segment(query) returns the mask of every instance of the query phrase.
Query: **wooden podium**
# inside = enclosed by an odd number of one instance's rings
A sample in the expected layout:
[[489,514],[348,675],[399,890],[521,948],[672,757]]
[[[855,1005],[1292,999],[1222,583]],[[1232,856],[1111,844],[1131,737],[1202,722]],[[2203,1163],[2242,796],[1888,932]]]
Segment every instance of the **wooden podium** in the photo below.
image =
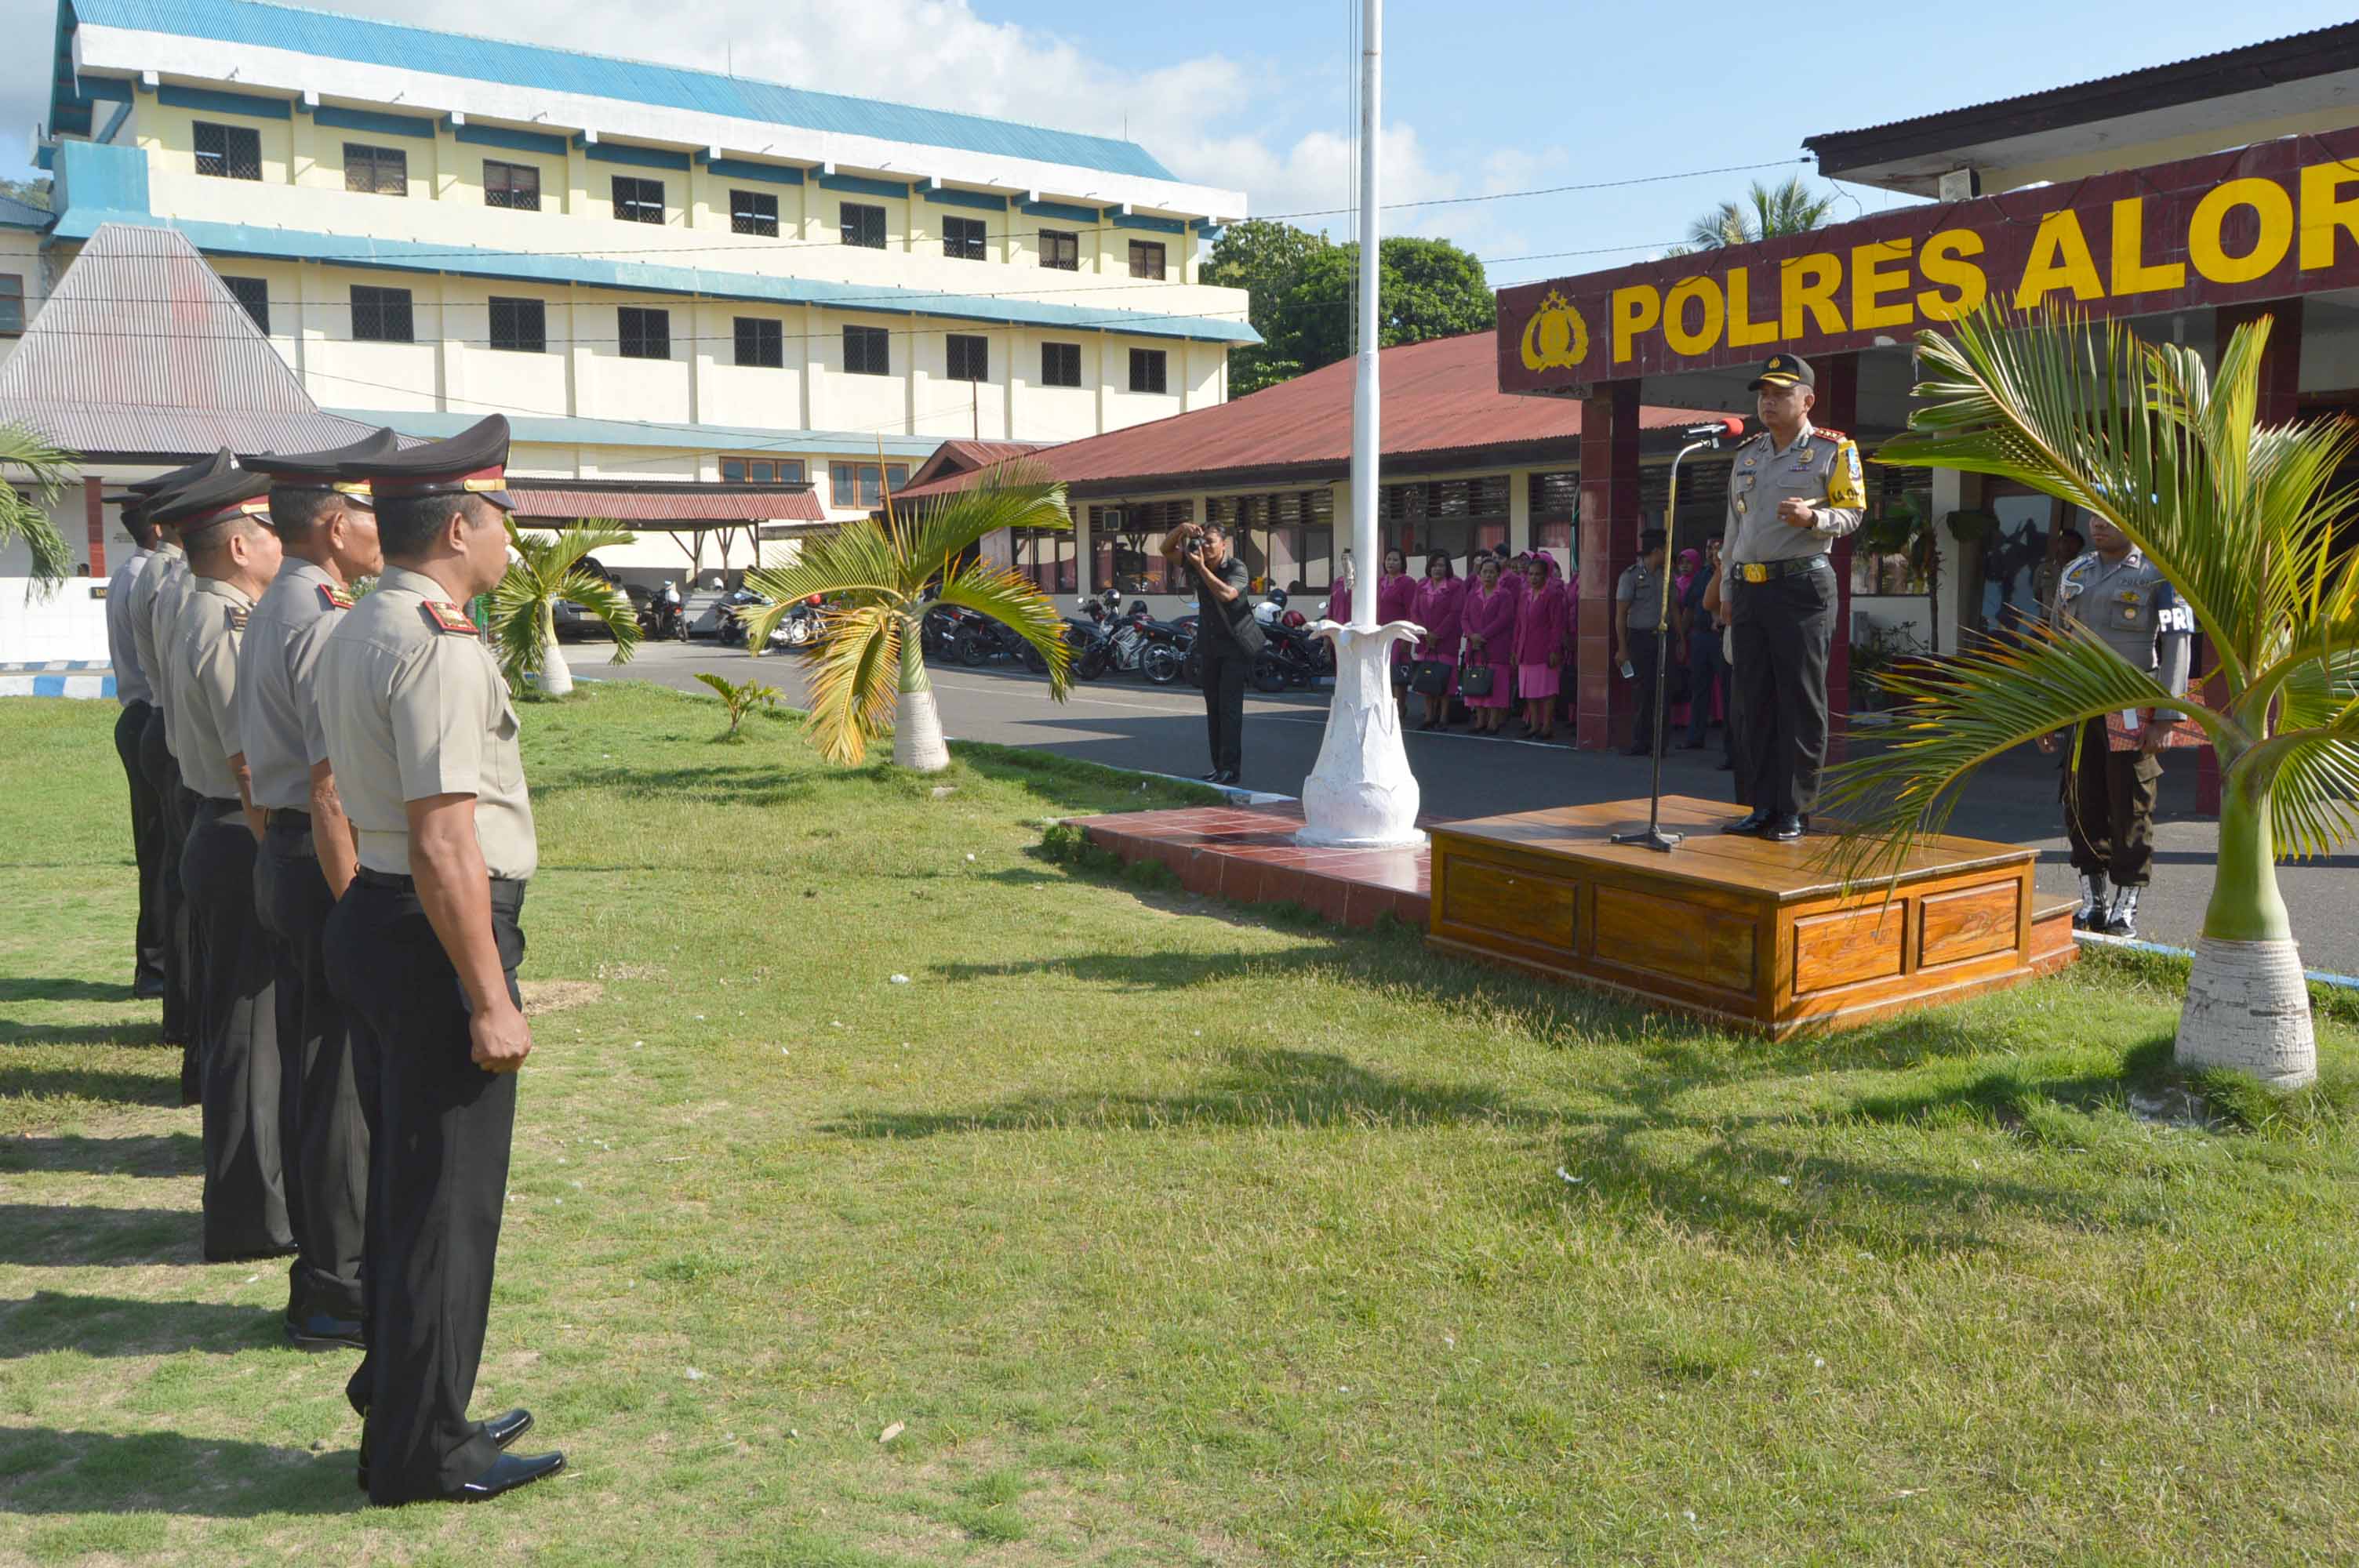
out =
[[2032,849],[1950,837],[1927,838],[1910,852],[1896,887],[1880,881],[1848,892],[1822,865],[1823,837],[1784,845],[1719,831],[1741,808],[1685,796],[1663,799],[1663,826],[1688,838],[1668,853],[1611,841],[1613,834],[1646,825],[1646,800],[1567,807],[1440,825],[1431,830],[1430,947],[1614,991],[1732,1027],[1782,1039],[1804,1029],[1845,1027],[2016,984],[2073,961],[2070,901],[2034,912]]

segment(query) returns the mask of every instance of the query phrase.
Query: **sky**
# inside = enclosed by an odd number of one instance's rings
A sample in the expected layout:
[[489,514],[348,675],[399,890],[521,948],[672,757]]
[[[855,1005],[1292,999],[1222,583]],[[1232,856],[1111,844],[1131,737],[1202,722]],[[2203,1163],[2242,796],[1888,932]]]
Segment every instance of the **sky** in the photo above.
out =
[[[2347,7],[2273,0],[2201,9],[2089,0],[1983,0],[1973,6],[1821,4],[1782,13],[1736,13],[1707,28],[1680,8],[1560,0],[1421,0],[1390,6],[1383,41],[1385,194],[1387,211],[1385,232],[1447,237],[1483,257],[1495,285],[1604,269],[1660,253],[1719,200],[1742,197],[1748,181],[1810,173],[1800,139],[2088,80],[2350,20]],[[1252,211],[1349,235],[1354,164],[1357,0],[1193,0],[1169,5],[1105,5],[1104,0],[509,0],[487,13],[477,0],[342,0],[329,8],[673,63],[1092,132],[1130,135],[1185,179],[1246,193]],[[0,123],[28,126],[46,116],[49,55],[27,49],[0,69]],[[20,39],[52,37],[55,0],[0,0],[0,24]],[[1885,209],[1901,199],[1864,187],[1836,187],[1838,219]],[[1616,188],[1464,201],[1534,189],[1635,181]],[[0,172],[22,177],[22,148],[9,147]]]

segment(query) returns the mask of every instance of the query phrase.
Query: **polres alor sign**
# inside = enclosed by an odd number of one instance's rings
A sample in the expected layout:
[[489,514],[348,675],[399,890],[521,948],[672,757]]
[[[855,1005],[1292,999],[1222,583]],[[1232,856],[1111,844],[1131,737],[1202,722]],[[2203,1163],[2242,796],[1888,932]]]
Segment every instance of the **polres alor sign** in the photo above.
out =
[[2065,301],[2095,317],[2253,301],[2359,286],[2359,130],[2280,139],[2228,153],[1953,203],[1913,207],[1791,237],[1499,291],[1499,385],[1504,392],[1578,392],[1603,381],[1754,363],[1780,349],[1809,355],[1905,341],[1920,328],[1944,323],[1995,297],[2022,309]]

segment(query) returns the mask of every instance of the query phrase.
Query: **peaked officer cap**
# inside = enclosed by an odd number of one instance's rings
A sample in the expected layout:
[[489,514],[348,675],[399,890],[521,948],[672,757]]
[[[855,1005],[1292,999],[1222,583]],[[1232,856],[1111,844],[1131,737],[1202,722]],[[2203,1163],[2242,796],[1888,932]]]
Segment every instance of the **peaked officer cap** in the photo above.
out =
[[1770,355],[1759,375],[1748,384],[1748,390],[1757,390],[1765,385],[1778,386],[1799,385],[1815,389],[1815,373],[1810,363],[1799,356],[1784,353]]
[[391,427],[382,427],[342,447],[310,453],[247,455],[238,460],[244,470],[268,477],[274,490],[332,492],[365,501],[371,497],[371,485],[367,477],[353,477],[350,470],[391,458],[400,450],[398,438]]
[[150,516],[156,515],[158,499],[201,479],[214,477],[229,470],[234,466],[232,453],[225,448],[203,459],[160,475],[129,482],[125,489],[147,497]]
[[165,499],[151,514],[154,521],[179,527],[184,537],[242,515],[252,515],[268,523],[267,493],[270,481],[261,475],[247,473],[232,465],[223,473],[192,481]]
[[478,494],[511,512],[516,504],[505,488],[505,468],[512,438],[506,416],[495,413],[459,434],[378,458],[344,463],[342,470],[345,478],[370,480],[377,500],[398,496]]

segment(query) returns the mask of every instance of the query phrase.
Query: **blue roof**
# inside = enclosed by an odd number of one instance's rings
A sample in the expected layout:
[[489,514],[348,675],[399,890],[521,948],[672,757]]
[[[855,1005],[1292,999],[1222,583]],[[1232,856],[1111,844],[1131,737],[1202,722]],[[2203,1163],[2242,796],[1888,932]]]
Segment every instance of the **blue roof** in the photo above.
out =
[[[509,414],[513,440],[524,443],[637,446],[695,450],[726,448],[751,452],[768,451],[875,458],[880,450],[889,458],[928,457],[943,442],[940,436],[907,437],[864,432],[748,427],[706,424],[686,425],[567,416]],[[454,435],[480,421],[495,406],[485,404],[464,411],[375,410],[332,410],[341,416],[373,427],[388,426],[405,435],[439,438]]]
[[68,14],[84,23],[291,50],[364,63],[660,106],[788,126],[1016,157],[1152,178],[1175,177],[1135,142],[797,88],[752,79],[454,33],[256,0],[60,0],[58,81],[53,88],[51,127],[61,124],[58,110],[85,107],[71,97],[71,65],[67,50]]
[[59,220],[51,236],[65,241],[86,239],[106,222],[174,228],[203,252],[554,284],[579,284],[603,287],[1049,328],[1097,330],[1236,344],[1261,342],[1258,333],[1244,321],[1000,297],[939,293],[905,287],[608,260],[579,255],[535,254],[156,216],[146,211],[90,207],[75,202]]

